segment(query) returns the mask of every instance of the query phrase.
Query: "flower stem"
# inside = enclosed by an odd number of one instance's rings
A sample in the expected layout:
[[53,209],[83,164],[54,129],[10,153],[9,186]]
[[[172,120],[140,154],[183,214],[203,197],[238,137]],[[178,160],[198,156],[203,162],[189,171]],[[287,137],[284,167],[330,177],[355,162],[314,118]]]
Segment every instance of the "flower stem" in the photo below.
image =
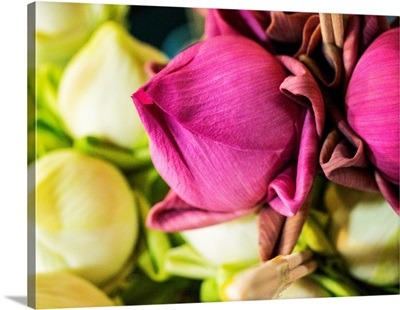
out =
[[332,44],[340,48],[344,47],[343,46],[344,36],[344,28],[343,15],[339,14],[319,13],[322,39],[325,44]]
[[343,15],[341,14],[331,14],[331,16],[333,28],[334,37],[335,41],[335,45],[340,48],[344,47],[343,46],[344,38],[344,26]]
[[319,13],[321,29],[321,33],[323,42],[327,44],[332,44],[335,42],[334,38],[332,21],[331,16],[331,14],[327,13]]

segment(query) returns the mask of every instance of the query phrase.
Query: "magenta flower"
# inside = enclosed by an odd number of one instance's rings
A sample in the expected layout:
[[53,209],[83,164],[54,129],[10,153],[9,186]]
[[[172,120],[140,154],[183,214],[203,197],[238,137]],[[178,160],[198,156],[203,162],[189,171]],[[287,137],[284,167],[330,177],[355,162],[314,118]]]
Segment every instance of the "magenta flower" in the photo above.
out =
[[314,180],[318,155],[317,142],[322,131],[324,115],[322,99],[318,86],[303,64],[287,56],[276,58],[255,42],[240,36],[224,35],[208,39],[191,46],[178,55],[163,69],[133,95],[133,100],[150,138],[150,149],[155,167],[172,190],[165,200],[153,207],[148,217],[148,226],[166,231],[174,231],[202,227],[240,217],[259,208],[263,203],[267,203],[280,214],[293,217],[302,206]]
[[350,79],[345,99],[346,117],[350,126],[365,143],[367,157],[376,169],[377,185],[395,209],[399,213],[398,189],[399,183],[399,28],[394,28],[383,33],[367,48],[357,63]]

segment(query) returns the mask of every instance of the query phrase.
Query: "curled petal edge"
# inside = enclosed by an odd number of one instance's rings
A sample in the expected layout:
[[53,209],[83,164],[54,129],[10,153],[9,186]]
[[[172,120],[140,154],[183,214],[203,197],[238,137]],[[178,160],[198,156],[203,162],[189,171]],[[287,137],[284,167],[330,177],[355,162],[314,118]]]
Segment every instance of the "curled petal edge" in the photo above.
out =
[[305,116],[299,144],[298,158],[289,166],[283,171],[269,184],[268,191],[265,201],[277,212],[285,216],[290,217],[294,217],[303,205],[311,189],[316,172],[318,160],[318,142],[323,133],[325,113],[323,97],[317,83],[308,70],[303,64],[289,56],[277,56],[278,60],[293,74],[285,79],[280,87],[282,92],[296,102],[306,107]]
[[185,202],[174,192],[171,189],[164,200],[158,203],[151,208],[147,218],[146,225],[150,228],[167,232],[176,232],[180,231],[200,228],[225,222],[239,218],[256,211],[260,207],[257,205],[252,208],[239,210],[232,212],[219,212],[206,210],[195,207]]

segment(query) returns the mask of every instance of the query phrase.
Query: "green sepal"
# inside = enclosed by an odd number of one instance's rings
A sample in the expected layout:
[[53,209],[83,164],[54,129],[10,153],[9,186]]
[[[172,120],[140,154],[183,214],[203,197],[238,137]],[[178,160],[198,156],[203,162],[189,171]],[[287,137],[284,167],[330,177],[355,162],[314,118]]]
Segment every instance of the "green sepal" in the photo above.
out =
[[152,165],[151,167],[135,171],[132,173],[126,173],[129,182],[131,187],[142,193],[146,197],[149,204],[153,205],[160,201],[164,199],[169,190],[169,187],[161,177],[156,169]]
[[327,218],[320,212],[312,209],[309,214],[301,232],[302,236],[310,249],[314,252],[326,256],[337,256],[337,251],[328,237],[325,232],[324,227],[327,223]]
[[35,149],[35,154],[35,158],[39,158],[45,154],[56,149],[66,148],[70,148],[72,145],[72,140],[63,132],[57,129],[52,127],[41,119],[36,121],[36,127],[28,132],[28,142],[35,143],[36,150],[32,144],[30,147],[31,156],[34,151],[31,149]]
[[200,298],[201,302],[218,302],[222,301],[221,297],[220,297],[218,284],[215,278],[208,278],[203,281],[200,288]]
[[153,281],[158,282],[162,282],[168,280],[171,276],[165,268],[166,255],[171,248],[171,242],[168,235],[166,233],[152,229],[146,227],[146,220],[150,207],[145,197],[141,194],[137,192],[136,198],[137,196],[140,213],[142,237],[144,243],[142,252],[138,258],[138,265],[143,272]]
[[202,257],[188,244],[184,244],[182,245],[171,249],[168,253],[166,259],[166,268],[169,273],[180,276],[195,279],[203,279],[215,276],[217,271],[216,267],[210,264]]
[[336,279],[328,275],[326,275],[318,273],[314,273],[308,276],[315,281],[324,288],[328,291],[334,296],[339,297],[343,297],[360,296],[360,293],[356,288],[345,281],[342,281],[338,279]]
[[151,167],[152,165],[149,149],[146,147],[133,150],[124,148],[105,140],[91,136],[85,136],[85,137],[74,140],[73,147],[77,150],[92,156],[98,157],[110,162],[125,171],[133,171]]

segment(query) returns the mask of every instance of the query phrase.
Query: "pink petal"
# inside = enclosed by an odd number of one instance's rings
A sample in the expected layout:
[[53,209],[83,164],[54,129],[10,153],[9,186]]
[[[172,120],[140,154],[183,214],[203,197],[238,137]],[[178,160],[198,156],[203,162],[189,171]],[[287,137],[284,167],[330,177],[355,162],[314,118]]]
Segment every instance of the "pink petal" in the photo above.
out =
[[318,150],[317,137],[314,125],[314,119],[310,112],[307,112],[300,141],[298,159],[294,161],[269,184],[269,190],[268,195],[269,205],[279,213],[289,217],[295,216],[302,206],[308,195],[312,186],[315,177],[316,169],[316,164],[318,156]]
[[266,261],[272,258],[277,255],[276,249],[278,246],[280,235],[285,221],[285,217],[268,206],[264,206],[264,207],[260,209],[259,218],[258,228],[259,232],[259,256],[261,261]]
[[204,227],[232,220],[238,218],[255,211],[259,207],[257,206],[252,208],[226,213],[224,212],[210,211],[194,207],[184,201],[178,196],[174,192],[170,191],[165,199],[151,208],[147,218],[147,227],[168,232],[173,232]]
[[350,15],[347,20],[344,44],[343,49],[343,63],[345,75],[344,88],[346,89],[349,80],[359,57],[372,42],[375,39],[382,33],[389,29],[389,25],[385,16],[372,16]]
[[[205,37],[208,38],[221,35],[240,35],[248,38],[258,43],[272,51],[268,38],[262,25],[257,18],[257,11],[243,10],[217,9],[209,9],[207,14],[205,26]],[[269,16],[264,13],[265,18]]]
[[302,206],[312,186],[316,171],[316,164],[318,160],[318,141],[322,134],[325,116],[324,103],[323,98],[317,83],[305,66],[298,61],[288,56],[277,57],[293,75],[287,77],[280,87],[282,92],[292,99],[307,107],[304,122],[301,129],[301,135],[299,138],[299,145],[298,154],[296,160],[291,161],[287,168],[279,174],[270,182],[268,194],[265,200],[273,208],[278,212],[286,216],[294,216]]
[[287,75],[282,65],[270,54],[255,43],[243,37],[227,36],[220,36],[196,45],[182,53],[172,61],[166,69],[148,84],[143,87],[143,91],[166,113],[172,117],[184,127],[192,132],[210,140],[239,149],[271,150],[277,139],[265,139],[265,134],[274,131],[278,128],[282,132],[291,132],[292,120],[301,119],[297,115],[302,108],[293,103],[280,93],[279,87]]
[[377,38],[368,48],[357,63],[349,83],[345,99],[347,120],[352,129],[365,141],[369,159],[382,173],[390,182],[399,185],[399,28],[395,28],[384,33]]
[[253,207],[266,195],[268,183],[292,160],[301,132],[306,108],[291,101],[279,92],[279,85],[287,75],[280,63],[257,44],[243,37],[233,36],[218,36],[189,48],[175,58],[147,84],[142,87],[133,97],[137,108],[151,139],[150,146],[154,163],[157,169],[173,190],[189,204],[209,210],[216,210],[224,212]]
[[323,142],[319,157],[320,165],[326,177],[333,182],[349,187],[367,191],[378,191],[371,167],[366,155],[364,142],[357,136],[347,122],[339,109],[335,106],[328,106],[329,115],[336,127],[332,128]]
[[325,117],[325,105],[322,93],[318,84],[310,72],[302,63],[291,57],[287,56],[277,56],[277,58],[286,68],[292,75],[288,76],[280,85],[280,90],[291,99],[311,109],[315,119],[315,128],[320,139],[322,135],[324,127]]
[[375,179],[380,191],[387,201],[393,208],[394,211],[396,212],[398,216],[400,216],[399,195],[399,187],[389,182],[383,177],[380,175],[379,171],[375,171]]

